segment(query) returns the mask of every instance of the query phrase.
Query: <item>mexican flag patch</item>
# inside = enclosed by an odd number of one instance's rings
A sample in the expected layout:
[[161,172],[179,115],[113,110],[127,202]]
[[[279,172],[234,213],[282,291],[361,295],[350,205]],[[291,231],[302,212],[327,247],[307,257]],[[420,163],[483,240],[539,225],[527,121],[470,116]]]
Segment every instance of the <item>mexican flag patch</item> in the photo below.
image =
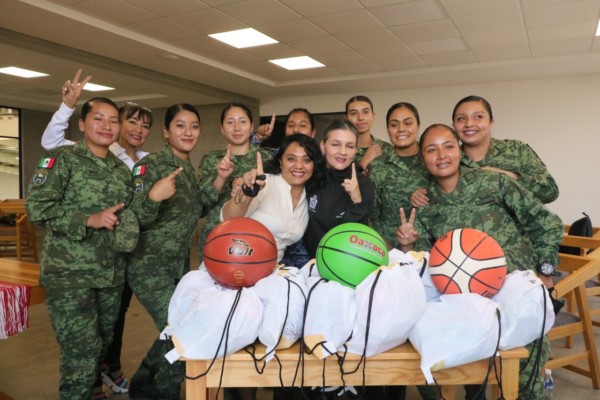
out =
[[141,165],[136,166],[133,171],[133,176],[139,176],[144,175],[146,170],[146,166],[145,164],[141,164]]
[[42,168],[49,169],[53,168],[54,164],[55,164],[56,158],[52,157],[44,157],[39,161],[38,166],[38,168]]

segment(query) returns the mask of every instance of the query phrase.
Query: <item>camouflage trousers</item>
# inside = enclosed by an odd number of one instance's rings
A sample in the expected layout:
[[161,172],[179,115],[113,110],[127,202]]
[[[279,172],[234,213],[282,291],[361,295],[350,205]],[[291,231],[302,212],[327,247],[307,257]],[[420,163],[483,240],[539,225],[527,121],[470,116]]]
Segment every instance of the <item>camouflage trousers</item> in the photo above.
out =
[[[178,280],[167,274],[157,273],[156,268],[138,265],[129,265],[127,273],[127,279],[135,295],[152,318],[159,332],[163,330],[168,324],[168,309],[171,298],[175,290]],[[140,366],[132,378],[132,385],[154,386],[158,392],[166,396],[175,396],[179,394],[181,389],[181,384],[185,376],[185,363],[180,361],[170,364],[165,357],[165,354],[174,348],[172,341],[156,339],[147,353]]]
[[46,304],[53,329],[60,347],[60,368],[61,376],[59,385],[60,399],[69,400],[89,400],[92,395],[92,389],[100,374],[99,365],[112,339],[114,325],[118,314],[123,286],[107,288],[72,288],[66,289],[46,288]]

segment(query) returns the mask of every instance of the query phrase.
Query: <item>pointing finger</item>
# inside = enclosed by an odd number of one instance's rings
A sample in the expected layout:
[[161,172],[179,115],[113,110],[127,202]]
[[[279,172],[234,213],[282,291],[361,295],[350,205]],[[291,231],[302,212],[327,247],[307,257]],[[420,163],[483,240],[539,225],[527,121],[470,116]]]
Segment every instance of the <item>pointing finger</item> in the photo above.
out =
[[257,158],[256,156],[257,162],[257,175],[262,175],[264,174],[262,161],[262,157],[260,152],[257,152]]
[[232,145],[228,144],[226,153],[225,157],[229,162],[231,155],[231,146]]
[[276,115],[277,114],[273,113],[272,116],[271,120],[269,124],[269,132],[272,132],[274,128],[275,121]]
[[108,208],[107,211],[112,212],[110,213],[115,213],[119,210],[123,208],[124,208],[125,204],[124,203],[120,203],[118,204]]
[[183,167],[179,167],[168,176],[171,179],[175,179],[176,176],[180,174],[183,170]]
[[356,181],[357,180],[356,169],[355,163],[352,163],[352,175],[351,179],[354,181]]

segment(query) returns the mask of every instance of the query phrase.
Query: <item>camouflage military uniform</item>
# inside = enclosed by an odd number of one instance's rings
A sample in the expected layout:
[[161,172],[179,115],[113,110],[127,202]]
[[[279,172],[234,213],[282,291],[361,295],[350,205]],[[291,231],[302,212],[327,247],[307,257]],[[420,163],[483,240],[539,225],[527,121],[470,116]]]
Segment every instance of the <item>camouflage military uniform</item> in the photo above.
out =
[[[421,234],[416,244],[417,250],[430,250],[435,240],[451,230],[465,227],[474,228],[488,233],[497,241],[504,250],[507,261],[508,271],[531,269],[543,262],[549,262],[556,265],[558,258],[558,247],[561,241],[563,226],[560,218],[551,212],[527,190],[504,174],[461,166],[461,176],[453,193],[442,193],[434,183],[428,187],[430,199],[429,206],[418,209],[414,228]],[[545,398],[542,391],[543,385],[539,369],[535,370],[533,360],[525,368],[526,360],[521,360],[520,390],[531,375],[535,374],[534,387],[531,399],[536,400]],[[547,340],[545,337],[538,367],[543,366],[548,359],[549,351]],[[530,351],[533,344],[529,344]]]
[[409,213],[411,208],[410,197],[416,189],[429,185],[430,177],[422,162],[421,156],[399,157],[392,148],[386,152],[372,163],[372,170],[369,176],[374,185],[375,193],[374,205],[371,215],[371,225],[393,247],[397,244],[396,231],[400,223],[399,207],[403,207]]
[[[192,240],[202,208],[199,202],[199,188],[192,164],[175,156],[167,144],[162,149],[137,162],[133,170],[133,177],[135,192],[131,207],[138,217],[140,224],[140,236],[137,248],[128,258],[127,269],[127,277],[130,285],[137,297],[152,317],[159,331],[166,328],[169,302],[179,280],[189,269],[189,257]],[[184,377],[184,362],[169,363],[163,356],[174,347],[170,341],[162,341],[157,339],[153,344],[131,382],[131,390],[136,386],[153,386],[165,398],[178,398],[181,384]],[[161,202],[155,202],[148,198],[148,194],[155,182],[169,175],[179,167],[184,167],[183,171],[176,177],[176,192],[172,197]]]
[[51,322],[61,349],[61,363],[60,398],[90,400],[93,386],[99,373],[99,363],[112,339],[113,326],[117,317],[125,275],[125,258],[114,246],[111,232],[105,229],[96,229],[85,227],[91,215],[120,203],[128,204],[132,195],[131,174],[128,168],[110,152],[105,159],[94,156],[88,149],[85,140],[74,145],[55,149],[47,153],[39,163],[29,187],[26,207],[31,221],[46,226],[46,231],[41,260],[40,284],[46,288],[46,300]]
[[213,182],[217,176],[217,164],[226,154],[226,150],[216,150],[211,152],[206,155],[201,165],[201,173],[200,190],[202,194],[201,202],[209,208],[198,243],[200,261],[202,259],[204,244],[209,233],[220,221],[220,212],[224,203],[231,198],[232,182],[234,178],[243,176],[243,174],[256,167],[256,154],[258,150],[261,154],[263,163],[272,158],[272,154],[268,150],[251,145],[250,149],[246,155],[240,156],[232,155],[231,160],[235,164],[234,169],[220,193],[213,187]]
[[544,203],[549,203],[555,200],[559,194],[559,190],[555,181],[548,171],[545,165],[530,146],[518,140],[499,140],[491,137],[490,147],[485,157],[480,161],[476,162],[469,159],[464,155],[462,160],[467,166],[477,167],[490,166],[513,172],[519,175],[518,181],[524,187],[533,193],[534,196]]

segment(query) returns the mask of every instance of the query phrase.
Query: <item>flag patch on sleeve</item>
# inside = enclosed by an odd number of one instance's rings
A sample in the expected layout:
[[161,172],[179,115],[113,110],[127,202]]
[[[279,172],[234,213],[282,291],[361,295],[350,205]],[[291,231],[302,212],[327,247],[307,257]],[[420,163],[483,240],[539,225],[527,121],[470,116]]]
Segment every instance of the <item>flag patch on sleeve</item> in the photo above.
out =
[[136,166],[133,171],[133,176],[140,176],[145,174],[146,170],[146,164],[143,164]]
[[45,156],[41,159],[38,164],[38,168],[52,169],[55,163],[56,159],[57,158]]

